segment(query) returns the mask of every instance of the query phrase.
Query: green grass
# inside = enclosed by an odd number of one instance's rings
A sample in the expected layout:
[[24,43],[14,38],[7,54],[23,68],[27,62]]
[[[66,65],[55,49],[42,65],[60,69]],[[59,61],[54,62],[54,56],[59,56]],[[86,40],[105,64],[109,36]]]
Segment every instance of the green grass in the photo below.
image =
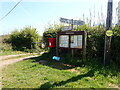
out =
[[13,50],[4,51],[0,50],[0,56],[7,55],[12,55],[16,54],[14,55],[19,54],[25,54],[27,52],[17,51],[11,51]]
[[[80,67],[65,66],[60,63],[56,61],[50,60],[50,57],[48,61],[48,62],[43,65],[39,62],[37,61],[42,60],[48,59],[48,58],[46,54],[42,54],[44,55],[35,58],[31,58],[31,59],[15,63],[16,64],[9,65],[5,67],[2,71],[3,75],[3,88],[110,88],[110,87],[114,88],[118,87],[118,74],[120,74],[120,71],[117,70],[116,67],[110,66],[112,67],[105,67],[98,63],[94,61],[95,62],[89,62],[85,65]],[[72,72],[68,70],[71,68],[77,70],[77,72]]]

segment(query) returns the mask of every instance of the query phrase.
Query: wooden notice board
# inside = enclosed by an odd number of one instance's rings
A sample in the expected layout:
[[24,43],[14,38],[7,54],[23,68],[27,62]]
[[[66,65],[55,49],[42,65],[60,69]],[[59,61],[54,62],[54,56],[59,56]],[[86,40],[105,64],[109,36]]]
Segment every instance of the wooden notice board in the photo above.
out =
[[59,32],[58,35],[58,46],[59,48],[63,48],[76,49],[83,49],[84,45],[84,38],[85,36],[84,31],[69,31],[65,32]]

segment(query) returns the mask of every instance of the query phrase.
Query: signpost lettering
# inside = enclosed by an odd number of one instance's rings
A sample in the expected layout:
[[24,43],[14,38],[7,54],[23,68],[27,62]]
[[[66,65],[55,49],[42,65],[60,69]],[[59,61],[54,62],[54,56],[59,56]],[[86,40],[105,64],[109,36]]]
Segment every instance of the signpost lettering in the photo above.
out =
[[60,22],[69,24],[78,25],[84,25],[85,23],[85,22],[80,20],[76,20],[70,19],[60,18]]
[[70,26],[64,26],[62,29],[62,31],[72,30],[72,27]]

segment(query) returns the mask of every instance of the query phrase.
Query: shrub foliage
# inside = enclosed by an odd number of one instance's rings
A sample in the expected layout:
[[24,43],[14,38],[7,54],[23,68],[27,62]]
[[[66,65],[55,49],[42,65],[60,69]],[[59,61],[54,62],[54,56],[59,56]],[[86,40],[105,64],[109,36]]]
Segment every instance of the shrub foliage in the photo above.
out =
[[[79,26],[75,27],[74,31],[87,31],[88,34],[87,39],[87,57],[96,58],[101,58],[101,60],[103,60],[104,52],[104,48],[105,34],[105,30],[104,26],[100,25],[101,26],[91,27],[87,26],[89,25],[81,25],[83,26]],[[113,33],[114,33],[112,37],[111,50],[111,55],[112,61],[113,61],[120,64],[120,59],[119,61],[120,57],[120,26],[117,26],[113,27]],[[54,27],[48,26],[50,27],[46,28],[46,30],[43,35],[44,41],[45,39],[46,44],[48,44],[48,38],[53,37],[55,38],[56,37],[56,33],[60,31],[61,31],[61,27],[60,27],[56,25],[58,27]],[[67,62],[69,62],[68,59]],[[63,55],[63,52],[62,53]],[[75,64],[75,61],[74,62]]]
[[45,28],[45,32],[43,34],[43,39],[47,48],[48,45],[48,38],[56,38],[57,32],[60,32],[63,26],[64,25],[60,25],[56,24],[52,25],[51,24],[49,25]]
[[37,44],[40,40],[40,37],[38,33],[35,28],[30,27],[26,27],[20,30],[21,31],[16,30],[11,33],[9,38],[8,41],[8,42],[12,44],[13,48],[13,49],[18,50],[23,50],[27,49],[36,48]]

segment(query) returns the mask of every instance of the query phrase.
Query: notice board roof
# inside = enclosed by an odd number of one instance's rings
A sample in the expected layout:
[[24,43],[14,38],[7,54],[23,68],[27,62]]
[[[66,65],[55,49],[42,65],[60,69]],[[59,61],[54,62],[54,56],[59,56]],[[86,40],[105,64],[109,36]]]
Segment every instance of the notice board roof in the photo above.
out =
[[84,35],[84,32],[86,31],[63,31],[65,32],[60,32],[57,34],[62,35],[81,35],[79,34]]

